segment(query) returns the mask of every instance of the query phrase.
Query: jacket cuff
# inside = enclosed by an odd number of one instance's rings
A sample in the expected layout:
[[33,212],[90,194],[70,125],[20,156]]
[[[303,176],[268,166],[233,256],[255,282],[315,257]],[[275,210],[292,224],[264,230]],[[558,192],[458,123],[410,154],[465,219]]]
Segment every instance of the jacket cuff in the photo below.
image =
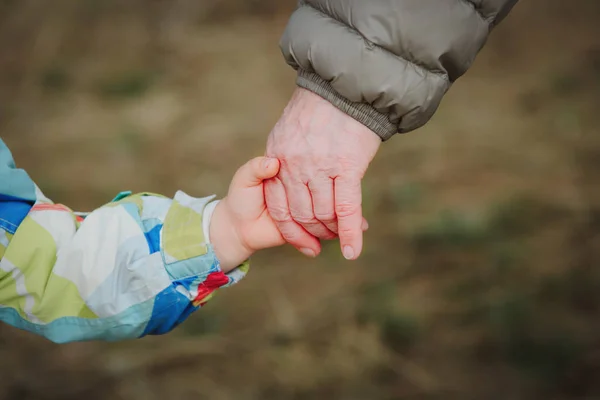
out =
[[340,95],[327,80],[322,78],[317,74],[299,68],[296,82],[298,86],[308,90],[318,95],[326,100],[339,109],[367,127],[379,136],[384,142],[397,133],[398,129],[397,125],[389,121],[388,115],[380,112],[374,108],[371,104],[365,103],[353,102]]
[[161,249],[164,264],[169,275],[175,281],[185,280],[193,277],[202,282],[213,272],[217,272],[227,278],[223,280],[223,284],[218,286],[229,286],[241,280],[247,274],[249,263],[246,262],[226,274],[222,272],[219,261],[216,256],[206,234],[210,230],[205,228],[203,219],[211,214],[216,203],[213,196],[202,198],[194,198],[179,190],[175,196],[165,218],[161,235]]

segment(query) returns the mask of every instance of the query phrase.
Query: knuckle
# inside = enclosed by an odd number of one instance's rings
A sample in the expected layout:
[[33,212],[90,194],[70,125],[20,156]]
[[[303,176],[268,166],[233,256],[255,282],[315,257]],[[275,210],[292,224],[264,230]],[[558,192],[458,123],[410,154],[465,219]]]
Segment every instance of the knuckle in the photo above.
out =
[[279,214],[280,215],[274,214],[276,215],[271,214],[271,218],[273,219],[275,223],[280,224],[288,223],[292,222],[292,220],[289,215]]
[[298,240],[299,240],[298,234],[293,231],[294,230],[286,229],[282,229],[280,232],[283,238],[288,242],[292,243]]
[[277,207],[270,207],[268,210],[270,215],[272,219],[276,222],[282,223],[291,221],[291,217],[289,213],[285,208]]
[[293,223],[285,223],[285,224],[277,226],[279,232],[285,241],[292,244],[301,244],[303,238],[301,231],[297,230]]
[[324,236],[319,239],[325,240],[329,240],[336,239],[338,237],[336,233],[328,231],[325,236]]
[[334,212],[332,211],[330,212],[315,212],[315,218],[320,221],[330,223],[335,221],[336,220],[336,216]]
[[343,225],[338,227],[338,231],[340,235],[350,235],[354,234],[355,230],[355,228],[351,226],[345,225]]
[[315,219],[314,215],[310,214],[305,211],[303,211],[295,209],[291,209],[290,211],[292,219],[295,221],[303,225],[308,224],[313,224],[319,222]]
[[338,230],[338,234],[340,238],[345,239],[352,239],[355,235],[355,229],[348,227],[339,227]]
[[337,203],[335,207],[335,211],[338,217],[338,218],[342,218],[354,215],[358,213],[360,209],[360,205],[348,202],[340,202],[342,203]]
[[302,225],[313,225],[318,224],[318,222],[315,218],[311,217],[301,216],[293,216],[294,221]]
[[339,231],[337,221],[333,221],[326,224],[327,228],[333,233],[337,236]]
[[332,233],[329,231],[323,226],[319,224],[320,225],[313,225],[309,227],[306,227],[307,231],[317,238],[325,240],[330,239],[333,237]]

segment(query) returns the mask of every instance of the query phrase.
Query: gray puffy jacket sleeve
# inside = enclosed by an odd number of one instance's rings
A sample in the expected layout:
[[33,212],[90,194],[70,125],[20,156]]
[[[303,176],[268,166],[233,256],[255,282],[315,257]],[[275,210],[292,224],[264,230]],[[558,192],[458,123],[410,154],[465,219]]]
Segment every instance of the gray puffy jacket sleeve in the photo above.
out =
[[467,71],[492,29],[511,9],[518,0],[301,0],[298,7],[291,17],[281,41],[280,45],[287,62],[298,71],[297,84],[325,98],[338,108],[367,126],[385,140],[398,132],[408,132],[425,124],[435,112],[442,98],[453,82]]

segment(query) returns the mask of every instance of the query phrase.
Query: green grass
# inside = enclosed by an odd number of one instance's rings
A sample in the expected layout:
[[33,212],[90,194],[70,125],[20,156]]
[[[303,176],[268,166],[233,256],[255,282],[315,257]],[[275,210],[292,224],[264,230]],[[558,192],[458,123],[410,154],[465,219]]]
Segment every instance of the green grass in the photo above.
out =
[[398,312],[393,313],[388,315],[381,321],[380,328],[381,341],[391,349],[397,352],[406,352],[415,345],[421,336],[421,331],[422,329],[416,317],[410,314]]
[[357,320],[360,322],[368,322],[373,321],[381,324],[393,310],[396,292],[397,283],[391,280],[384,280],[369,284],[362,288],[359,293],[359,305],[357,311]]
[[102,98],[109,99],[128,99],[141,97],[148,91],[154,82],[156,75],[148,71],[138,70],[140,71],[132,71],[124,72],[103,78],[96,83],[96,91]]
[[422,201],[423,197],[423,187],[419,183],[413,182],[409,182],[397,187],[393,187],[391,190],[391,194],[395,205],[398,210],[409,210],[414,208]]
[[465,247],[477,245],[486,239],[486,228],[482,221],[473,217],[457,211],[451,210],[444,210],[438,214],[435,218],[420,228],[413,232],[412,237],[413,242],[418,246],[428,248],[441,246],[446,247]]
[[584,82],[576,72],[567,71],[565,72],[559,73],[552,77],[550,86],[554,94],[561,96],[567,96],[575,93],[580,90]]
[[360,323],[375,323],[379,328],[380,336],[383,343],[391,349],[398,352],[403,352],[408,350],[417,342],[421,335],[422,328],[416,316],[398,307],[396,300],[397,282],[390,280],[385,280],[368,284],[360,291],[359,298],[360,299],[357,311],[357,321]]
[[201,336],[218,334],[221,330],[226,318],[222,311],[216,310],[214,306],[208,305],[203,307],[201,312],[197,312],[193,314],[178,328],[183,334],[191,336]]
[[65,67],[59,66],[52,66],[43,71],[40,77],[40,84],[45,91],[52,92],[61,92],[65,90],[69,87],[71,83],[71,79],[68,72]]

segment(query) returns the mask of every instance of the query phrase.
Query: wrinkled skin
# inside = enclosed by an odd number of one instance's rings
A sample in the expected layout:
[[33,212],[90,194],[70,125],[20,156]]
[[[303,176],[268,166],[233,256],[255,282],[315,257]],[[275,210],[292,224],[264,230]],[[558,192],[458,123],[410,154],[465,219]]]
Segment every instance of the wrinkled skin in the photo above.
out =
[[321,249],[320,240],[339,238],[342,251],[346,259],[356,259],[361,253],[363,240],[362,233],[366,226],[362,213],[361,181],[382,140],[370,130],[317,95],[304,89],[298,88],[269,136],[266,155],[280,159],[281,167],[276,177],[265,182],[265,193],[268,210],[285,240],[308,256],[317,256]]

